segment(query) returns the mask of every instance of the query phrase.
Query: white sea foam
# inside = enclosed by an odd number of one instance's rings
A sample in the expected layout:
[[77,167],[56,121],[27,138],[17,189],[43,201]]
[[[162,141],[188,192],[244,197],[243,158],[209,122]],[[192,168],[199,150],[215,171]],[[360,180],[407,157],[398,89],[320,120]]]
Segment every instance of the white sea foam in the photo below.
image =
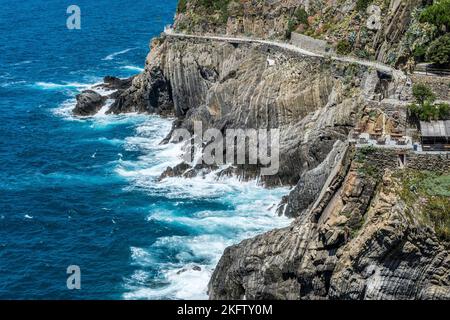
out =
[[[50,89],[67,89],[72,91],[74,97],[68,99],[63,102],[59,107],[54,109],[53,112],[56,115],[64,118],[67,120],[83,120],[83,117],[73,117],[72,111],[75,107],[77,102],[75,96],[77,94],[85,90],[92,90],[104,96],[108,96],[116,90],[112,90],[98,86],[102,84],[101,82],[91,84],[73,83],[69,83],[61,85],[52,83],[39,82],[35,84],[40,88],[52,90]],[[115,120],[115,118],[111,116],[107,116],[106,113],[114,100],[108,99],[105,104],[99,112],[93,117],[84,117],[89,119],[96,118],[102,121],[110,122]]]
[[[185,237],[181,237],[177,236],[160,238],[149,250],[144,250],[140,248],[132,248],[132,260],[135,265],[145,267],[157,265],[161,271],[156,280],[164,285],[148,286],[149,276],[148,272],[139,269],[135,271],[127,283],[127,287],[131,290],[124,295],[124,299],[207,299],[206,291],[208,282],[221,254],[226,247],[233,243],[228,239],[217,235],[201,235],[203,236]],[[165,252],[167,249],[180,251],[176,257],[178,262],[159,263],[160,258],[153,256],[152,252]],[[197,263],[197,260],[208,261],[208,264],[202,263]]]
[[21,80],[19,81],[14,81],[2,83],[1,82],[0,87],[4,88],[11,87],[19,85],[25,84],[28,82]]
[[139,72],[139,73],[144,71],[144,68],[139,67],[135,66],[131,66],[127,65],[127,66],[120,67],[123,69],[133,71]]
[[[148,212],[147,219],[151,223],[155,222],[163,225],[176,226],[189,231],[186,236],[167,236],[159,238],[152,246],[140,248],[136,247],[129,248],[134,272],[123,281],[127,292],[122,296],[126,299],[206,299],[207,284],[216,265],[225,248],[244,239],[277,227],[284,227],[290,223],[290,219],[277,217],[275,210],[282,196],[289,191],[285,188],[268,190],[258,185],[256,181],[244,182],[235,177],[225,177],[218,179],[215,172],[189,179],[173,177],[158,181],[160,174],[169,166],[174,166],[182,162],[182,144],[160,144],[170,131],[173,119],[164,119],[157,116],[148,116],[132,114],[115,116],[106,114],[108,106],[112,101],[108,101],[106,106],[96,116],[88,118],[91,128],[98,130],[122,123],[132,123],[136,125],[135,134],[122,140],[116,141],[104,139],[105,143],[120,143],[126,151],[136,151],[141,154],[137,159],[129,160],[118,154],[118,160],[114,162],[116,174],[128,180],[130,189],[139,188],[151,195],[158,195],[174,200],[181,205],[187,201],[211,201],[219,205],[219,209],[215,210],[195,209],[195,204],[190,213],[181,212],[171,209],[153,208]],[[81,120],[72,116],[71,111],[75,107],[76,99],[68,99],[54,113],[71,120]],[[171,258],[167,259],[170,252]]]
[[72,115],[72,111],[75,107],[76,103],[76,98],[72,98],[67,100],[60,104],[57,108],[53,109],[53,114],[60,117],[64,118],[66,120],[81,120],[81,119],[73,117]]
[[228,246],[271,229],[286,226],[290,223],[289,219],[277,216],[275,211],[282,196],[288,192],[288,188],[267,189],[258,185],[256,181],[245,182],[233,177],[218,178],[215,172],[189,179],[179,177],[167,178],[158,182],[157,178],[167,166],[174,166],[182,161],[180,156],[182,146],[173,144],[159,145],[160,140],[165,137],[170,130],[170,122],[159,118],[151,118],[136,128],[136,135],[125,140],[125,149],[141,151],[142,155],[136,161],[121,161],[115,170],[118,174],[129,180],[132,188],[140,188],[151,194],[159,194],[170,199],[177,199],[180,203],[198,200],[208,200],[221,205],[218,210],[196,210],[194,205],[190,213],[156,207],[149,212],[147,219],[150,223],[154,222],[164,225],[176,226],[189,231],[187,236],[167,236],[159,238],[154,244],[146,248],[131,248],[132,265],[136,268],[134,272],[125,282],[126,291],[124,299],[207,299],[207,284],[216,265],[224,250]]
[[116,56],[124,54],[132,50],[138,49],[136,48],[129,48],[124,50],[116,52],[115,52],[109,55],[102,59],[103,60],[113,60]]
[[86,89],[92,86],[92,84],[74,82],[54,83],[52,82],[37,82],[33,84],[33,87],[43,90],[51,90],[72,89],[77,89],[79,90]]
[[18,66],[32,63],[32,61],[30,60],[24,60],[26,61],[22,61],[17,63],[12,64],[12,66]]
[[129,286],[131,290],[123,295],[126,300],[150,299],[154,300],[161,299],[194,300],[207,300],[206,287],[212,273],[212,269],[206,269],[206,266],[198,265],[201,269],[200,271],[192,269],[193,267],[187,266],[184,268],[167,270],[162,273],[164,280],[168,282],[168,285],[160,288],[152,288],[148,286],[148,274],[138,270],[133,276],[134,280],[139,279],[145,279],[145,282],[141,280],[141,286]]

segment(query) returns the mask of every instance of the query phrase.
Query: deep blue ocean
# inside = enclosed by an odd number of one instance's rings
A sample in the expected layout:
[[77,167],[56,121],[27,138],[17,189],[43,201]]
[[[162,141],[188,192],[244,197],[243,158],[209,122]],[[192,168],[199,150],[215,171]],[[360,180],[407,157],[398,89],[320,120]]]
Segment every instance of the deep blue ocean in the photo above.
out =
[[[74,107],[76,94],[98,82],[106,75],[125,77],[138,73],[143,68],[151,38],[159,34],[173,19],[177,0],[136,0],[132,1],[106,0],[87,1],[33,0],[22,1],[0,0],[0,281],[0,299],[206,299],[206,286],[212,271],[225,247],[246,238],[273,228],[286,225],[289,221],[275,216],[275,207],[287,189],[265,190],[253,182],[243,183],[231,178],[217,182],[213,177],[189,179],[172,178],[156,183],[156,178],[167,166],[181,162],[177,145],[160,146],[159,142],[169,131],[172,120],[146,115],[108,116],[100,114],[88,119],[75,119],[69,111]],[[81,7],[81,30],[68,30],[66,26],[66,9],[71,3]],[[78,265],[81,270],[81,290],[68,290],[66,269],[69,265]]]

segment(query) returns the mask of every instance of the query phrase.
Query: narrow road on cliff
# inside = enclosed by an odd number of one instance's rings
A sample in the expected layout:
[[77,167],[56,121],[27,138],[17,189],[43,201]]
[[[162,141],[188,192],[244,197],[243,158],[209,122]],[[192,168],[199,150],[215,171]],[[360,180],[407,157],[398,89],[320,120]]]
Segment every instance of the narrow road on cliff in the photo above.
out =
[[175,32],[172,28],[167,28],[163,31],[166,36],[184,38],[204,39],[227,42],[231,42],[254,43],[270,45],[294,52],[303,55],[307,56],[329,58],[333,60],[350,63],[353,63],[373,68],[383,73],[399,78],[404,76],[403,72],[382,63],[376,61],[372,61],[355,58],[356,57],[341,56],[334,54],[323,54],[310,51],[301,48],[295,45],[278,41],[274,41],[244,37],[217,36],[205,35],[198,35],[179,33]]

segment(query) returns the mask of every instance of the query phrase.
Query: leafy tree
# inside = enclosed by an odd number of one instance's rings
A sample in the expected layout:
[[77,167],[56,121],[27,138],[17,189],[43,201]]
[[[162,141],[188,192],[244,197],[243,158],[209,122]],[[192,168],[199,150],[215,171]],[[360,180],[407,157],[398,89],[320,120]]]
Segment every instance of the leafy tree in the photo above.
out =
[[408,106],[408,117],[410,122],[416,124],[420,121],[447,120],[450,119],[450,108],[449,104],[445,103],[434,103],[436,99],[436,96],[428,86],[422,84],[418,84],[413,86],[413,94],[417,102]]
[[429,87],[423,84],[417,84],[413,86],[413,95],[417,102],[422,106],[423,106],[425,102],[429,102],[432,103],[436,100],[436,96],[435,95]]
[[450,118],[450,105],[446,103],[440,103],[436,105],[436,106],[438,114],[438,119],[441,120],[449,120]]
[[408,106],[408,114],[411,122],[416,123],[420,121],[448,120],[450,115],[450,108],[449,104],[443,103],[434,104],[430,102],[426,101],[423,105],[412,104]]
[[426,60],[438,65],[445,66],[450,65],[450,33],[449,33],[436,39],[431,43],[427,51]]
[[424,61],[426,54],[427,50],[425,46],[419,45],[414,48],[413,53],[415,60],[418,62]]
[[444,33],[450,31],[450,0],[438,0],[434,1],[433,5],[427,7],[420,15],[419,20],[422,23],[427,22],[432,24],[436,26],[438,30]]

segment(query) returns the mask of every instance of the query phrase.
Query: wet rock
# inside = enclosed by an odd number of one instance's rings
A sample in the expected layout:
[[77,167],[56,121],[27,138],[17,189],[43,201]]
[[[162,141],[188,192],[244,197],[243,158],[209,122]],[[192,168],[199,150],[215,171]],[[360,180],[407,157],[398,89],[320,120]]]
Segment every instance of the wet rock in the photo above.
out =
[[203,270],[202,269],[200,266],[196,265],[193,266],[189,268],[183,268],[177,272],[177,275],[179,275],[188,271],[195,271],[199,272]]
[[104,83],[102,86],[109,89],[116,90],[123,90],[128,89],[131,85],[134,78],[135,77],[125,78],[127,79],[122,79],[112,76],[107,76],[105,77],[104,78]]
[[[342,166],[317,204],[305,212],[303,217],[294,221],[291,226],[249,239],[226,249],[213,274],[209,286],[210,299],[369,299],[450,299],[450,250],[447,242],[438,238],[434,229],[422,223],[418,209],[421,202],[408,204],[403,201],[399,193],[403,183],[392,170],[398,170],[395,165],[395,152],[380,151],[373,154],[366,161],[352,160],[350,167]],[[383,175],[379,179],[364,174],[362,169],[368,166],[376,166]],[[410,168],[416,170],[422,167],[413,161]],[[443,167],[448,168],[448,159]]]
[[193,169],[192,166],[184,162],[179,164],[174,167],[169,167],[160,175],[159,180],[162,180],[169,177],[180,177],[182,176],[189,171]]
[[79,116],[91,116],[96,114],[104,105],[107,99],[107,98],[92,90],[86,90],[76,96],[77,103],[75,108],[72,111],[74,115]]

